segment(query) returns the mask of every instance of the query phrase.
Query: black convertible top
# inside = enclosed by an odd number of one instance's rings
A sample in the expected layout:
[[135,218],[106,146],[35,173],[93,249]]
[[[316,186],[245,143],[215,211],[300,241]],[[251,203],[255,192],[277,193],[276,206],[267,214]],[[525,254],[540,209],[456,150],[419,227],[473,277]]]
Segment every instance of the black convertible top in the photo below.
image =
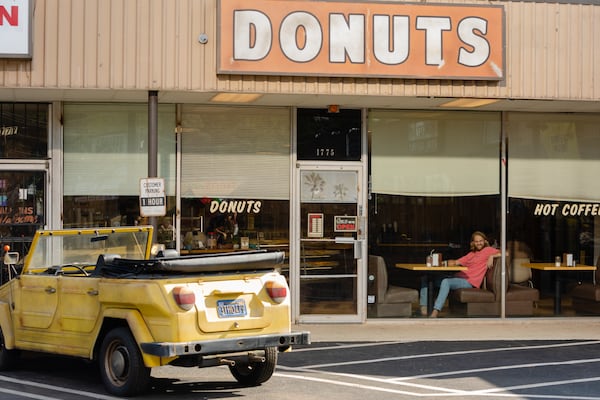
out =
[[284,261],[285,255],[282,251],[270,252],[263,250],[183,256],[159,258],[146,260],[125,259],[113,254],[100,255],[97,262],[96,267],[92,275],[97,276],[110,276],[114,277],[133,274],[156,273],[200,273],[242,271],[274,269]]

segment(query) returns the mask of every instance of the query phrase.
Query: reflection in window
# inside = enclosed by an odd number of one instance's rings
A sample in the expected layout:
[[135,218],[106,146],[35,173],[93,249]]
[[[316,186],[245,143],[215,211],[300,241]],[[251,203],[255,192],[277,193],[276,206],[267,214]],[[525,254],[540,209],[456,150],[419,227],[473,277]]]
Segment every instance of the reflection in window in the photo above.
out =
[[18,251],[22,254],[26,254],[27,245],[31,240],[36,230],[42,227],[45,223],[45,173],[40,171],[12,171],[8,172],[0,172],[0,234],[3,244],[8,244],[13,251]]
[[[560,256],[564,253],[571,253],[577,264],[596,265],[600,257],[600,186],[595,183],[600,166],[600,116],[589,114],[563,114],[507,113],[507,132],[509,137],[508,180],[509,207],[507,236],[509,241],[524,243],[531,249],[529,256],[533,262],[553,262],[556,256]],[[555,286],[551,275],[533,270],[533,285],[540,289],[542,296],[539,309],[551,300]],[[569,294],[570,290],[582,282],[591,282],[594,274],[574,271],[561,275],[563,293]],[[569,296],[563,296],[565,303],[564,312],[571,312]]]
[[[182,198],[181,209],[181,249],[183,254],[203,253],[215,250],[225,251],[263,249],[289,251],[289,201],[285,200],[251,199],[234,199],[201,197],[202,198]],[[287,264],[281,271],[288,275]]]
[[298,109],[297,114],[297,151],[299,160],[342,161],[358,161],[361,157],[361,110],[342,109],[337,113],[331,113],[326,109]]
[[6,159],[44,159],[48,157],[48,104],[24,103],[0,103],[0,157]]
[[372,192],[369,204],[369,254],[383,256],[388,270],[389,283],[398,286],[420,288],[420,275],[392,267],[397,263],[425,263],[426,256],[432,252],[442,253],[442,259],[455,259],[467,253],[471,234],[476,230],[484,232],[492,245],[500,246],[500,174],[499,151],[501,119],[499,113],[476,112],[441,112],[374,110],[369,112],[368,130],[371,136],[371,172]]

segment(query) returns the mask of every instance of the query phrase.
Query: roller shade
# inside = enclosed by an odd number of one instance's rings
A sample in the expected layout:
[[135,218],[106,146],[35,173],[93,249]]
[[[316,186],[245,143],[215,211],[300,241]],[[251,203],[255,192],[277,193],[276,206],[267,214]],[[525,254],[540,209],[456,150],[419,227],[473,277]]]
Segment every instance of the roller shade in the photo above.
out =
[[420,112],[376,110],[369,113],[368,128],[371,135],[371,162],[372,192],[384,194],[423,196],[466,196],[499,194],[499,159],[500,115],[496,113],[450,112]]
[[[148,104],[65,104],[63,117],[64,125],[64,195],[69,196],[79,195],[88,196],[105,196],[110,195],[139,196],[139,180],[148,176]],[[158,111],[158,174],[165,179],[166,191],[168,195],[175,195],[175,107],[171,105],[160,105]]]
[[577,114],[551,114],[509,113],[507,128],[509,139],[508,176],[508,196],[523,198],[550,200],[600,201],[600,185],[596,184],[600,163],[600,117],[593,115]]
[[215,107],[184,105],[182,109],[182,197],[253,198],[277,200],[289,200],[290,150],[290,133],[291,129],[290,108],[221,107]]

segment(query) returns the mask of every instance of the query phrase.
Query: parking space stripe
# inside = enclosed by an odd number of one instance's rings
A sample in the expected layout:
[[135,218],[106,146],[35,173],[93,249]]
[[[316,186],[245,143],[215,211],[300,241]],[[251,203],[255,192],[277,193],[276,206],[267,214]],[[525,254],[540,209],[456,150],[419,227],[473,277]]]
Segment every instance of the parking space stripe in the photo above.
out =
[[[588,378],[567,380],[542,382],[534,384],[518,385],[499,388],[486,389],[470,392],[475,395],[492,394],[496,394],[495,391],[514,390],[519,390],[553,386],[582,383],[591,382],[596,382],[600,381],[600,377],[595,377],[593,378]],[[593,397],[581,396],[576,397],[571,395],[567,397],[563,396],[543,395],[533,395],[527,394],[527,397],[559,398],[561,399],[566,398],[573,400],[579,399],[594,400],[600,399],[598,396]]]
[[[375,386],[329,379],[319,378],[312,376],[305,376],[277,373],[275,375],[282,377],[293,379],[304,380],[323,383],[328,383],[340,386],[352,387],[366,390],[399,394],[414,396],[425,396],[425,394],[421,394],[417,392],[390,388],[386,388],[379,386]],[[451,393],[458,395],[468,395],[468,392],[465,392],[456,390],[446,389],[444,395],[446,396]],[[439,389],[433,387],[422,385],[411,385],[408,386],[417,386],[429,389]],[[357,378],[362,379],[362,376],[358,375],[352,375],[351,377],[355,379]],[[339,375],[337,374],[325,373],[328,375]],[[431,396],[431,394],[427,394],[426,396]]]
[[[520,390],[586,382],[600,381],[600,377],[559,381],[554,381],[541,383],[494,388],[469,391],[454,389],[431,385],[427,385],[407,382],[395,382],[391,380],[376,378],[355,374],[335,373],[323,371],[313,371],[311,372],[327,375],[350,378],[354,380],[364,380],[382,383],[390,383],[410,388],[427,390],[429,392],[421,392],[389,388],[330,379],[304,376],[282,373],[277,373],[274,375],[291,379],[306,380],[323,383],[327,383],[340,386],[352,387],[372,391],[383,392],[406,395],[417,397],[450,397],[461,396],[465,397],[474,396],[479,398],[492,397],[523,398],[524,395],[528,398],[536,398],[570,400],[600,400],[599,396],[586,396],[535,394],[507,393],[508,391]],[[303,372],[309,372],[302,369],[297,368]],[[287,370],[294,370],[294,368],[287,368]]]
[[[542,349],[556,349],[583,346],[597,346],[600,341],[587,341],[541,344],[511,347],[496,347],[483,349],[407,355],[403,356],[365,359],[291,367],[279,365],[276,375],[290,379],[309,380],[316,382],[362,389],[370,391],[391,393],[410,396],[415,398],[432,397],[447,398],[451,397],[502,398],[536,398],[568,400],[600,400],[600,396],[579,396],[555,394],[551,387],[596,382],[600,382],[600,376],[529,383],[504,387],[498,386],[468,390],[445,387],[435,384],[435,378],[459,377],[497,371],[521,369],[569,366],[582,366],[592,373],[600,369],[586,366],[600,363],[600,358],[579,359],[517,364],[491,367],[467,369],[399,377],[384,378],[359,374],[336,372],[323,369],[385,362],[455,356],[511,351],[528,351]],[[329,346],[305,351],[314,351],[358,348],[367,346],[362,343],[357,345]],[[551,394],[525,393],[529,389],[543,389],[548,387]],[[368,346],[381,346],[407,342],[381,342],[379,343],[369,343]],[[291,372],[311,373],[311,376],[295,374]],[[417,381],[431,379],[430,384]]]
[[395,378],[391,381],[396,381],[431,378],[442,377],[446,377],[454,375],[461,375],[473,373],[497,371],[502,370],[508,370],[526,368],[531,368],[551,366],[571,365],[575,365],[589,363],[600,363],[600,358],[595,358],[593,359],[572,360],[540,363],[518,364],[514,364],[502,366],[482,368],[463,370],[459,370],[436,373],[418,375]]
[[5,393],[7,394],[16,395],[20,397],[28,398],[40,400],[62,400],[58,398],[57,398],[40,395],[32,394],[24,392],[21,390],[12,390],[8,389],[0,388],[0,393]]
[[[108,396],[96,393],[88,392],[77,390],[69,389],[57,386],[40,383],[21,379],[17,379],[5,376],[0,376],[0,381],[45,389],[54,391],[58,392],[74,394],[95,399],[104,400],[119,400],[120,398],[116,397]],[[28,394],[20,391],[16,393],[22,396],[36,396],[32,394]],[[49,397],[40,397],[46,399],[53,399],[55,398]],[[6,388],[1,390],[7,390]]]
[[600,344],[600,341],[585,341],[587,342],[563,343],[544,345],[538,345],[514,347],[505,347],[470,350],[419,354],[391,357],[387,357],[376,359],[367,359],[348,361],[336,363],[330,363],[307,365],[303,367],[307,368],[316,369],[322,368],[342,366],[368,364],[382,362],[417,359],[437,357],[463,355],[498,352],[517,351],[554,348],[565,347],[589,345],[595,345]]

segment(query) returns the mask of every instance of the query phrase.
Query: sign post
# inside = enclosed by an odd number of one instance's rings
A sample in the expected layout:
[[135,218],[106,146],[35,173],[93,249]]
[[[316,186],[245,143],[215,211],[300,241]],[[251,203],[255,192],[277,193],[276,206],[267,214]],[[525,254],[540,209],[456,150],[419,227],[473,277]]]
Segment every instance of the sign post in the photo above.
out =
[[151,217],[166,216],[166,201],[164,179],[162,178],[142,178],[140,181],[140,214],[144,217]]

